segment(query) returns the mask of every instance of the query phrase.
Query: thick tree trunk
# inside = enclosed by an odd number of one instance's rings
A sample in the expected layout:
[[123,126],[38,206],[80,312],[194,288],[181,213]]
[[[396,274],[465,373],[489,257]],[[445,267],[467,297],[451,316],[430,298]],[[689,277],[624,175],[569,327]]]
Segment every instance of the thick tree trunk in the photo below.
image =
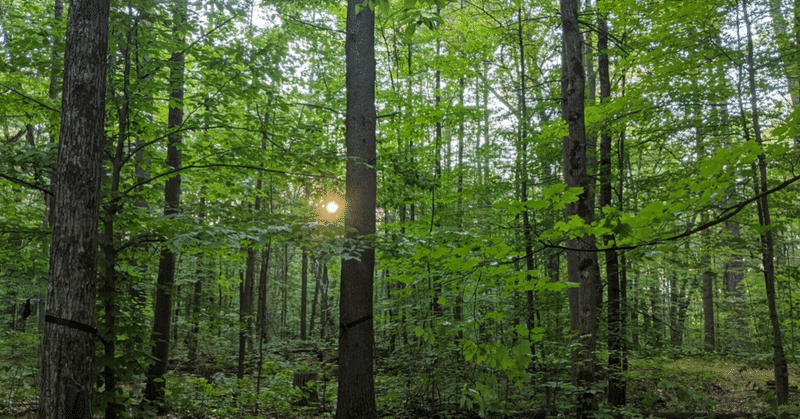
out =
[[[151,354],[155,360],[148,370],[145,391],[145,399],[154,404],[161,415],[167,410],[164,401],[165,375],[168,369],[170,336],[172,317],[172,292],[175,276],[176,254],[166,247],[161,252],[158,273],[154,314],[153,339],[155,343]],[[170,62],[170,83],[171,87],[170,102],[176,105],[169,108],[168,125],[169,129],[176,129],[183,124],[184,72],[184,54],[180,52],[173,53]],[[165,216],[173,215],[179,212],[181,177],[178,173],[165,182]],[[167,157],[167,167],[176,169],[181,167],[180,134],[174,132],[168,136]],[[186,2],[182,0],[176,6],[175,26],[173,30],[177,37],[186,15]],[[176,48],[182,51],[183,37],[178,37]]]
[[[361,0],[348,0],[346,51],[346,84],[347,90],[346,143],[348,160],[346,170],[346,197],[348,204],[345,216],[345,228],[356,230],[347,234],[349,240],[358,240],[362,237],[375,234],[376,228],[375,212],[376,208],[376,138],[374,28],[374,12],[366,7],[356,14],[356,6],[361,4]],[[370,419],[377,417],[373,376],[373,352],[374,346],[373,305],[374,250],[368,242],[361,242],[359,259],[342,259],[340,311],[339,380],[336,419]]]
[[50,256],[47,322],[44,329],[41,389],[37,419],[89,418],[94,380],[96,282],[102,151],[105,144],[104,132],[109,11],[109,2],[100,0],[73,0],[69,6],[66,43],[59,152],[53,182],[52,230]]
[[[587,156],[588,140],[585,132],[584,113],[584,99],[585,77],[582,58],[583,40],[580,33],[578,21],[578,0],[561,0],[562,34],[562,115],[569,127],[569,135],[563,139],[564,177],[567,187],[581,187],[583,191],[576,202],[566,205],[566,218],[577,216],[589,225],[593,219],[593,209],[589,177],[587,173]],[[578,333],[578,345],[573,354],[572,383],[584,390],[578,403],[576,417],[580,419],[588,416],[597,406],[595,395],[587,388],[595,382],[595,362],[594,355],[597,331],[597,301],[599,274],[594,236],[587,235],[567,241],[567,247],[574,250],[567,251],[568,281],[579,284],[579,288],[569,290],[571,328]]]

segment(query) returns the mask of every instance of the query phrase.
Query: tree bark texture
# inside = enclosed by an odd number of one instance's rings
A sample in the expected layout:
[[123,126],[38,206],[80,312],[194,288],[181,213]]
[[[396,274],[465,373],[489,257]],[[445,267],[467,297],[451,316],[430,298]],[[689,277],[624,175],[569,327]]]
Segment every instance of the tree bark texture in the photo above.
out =
[[[65,55],[59,151],[53,181],[52,234],[47,315],[93,327],[95,323],[98,236],[102,151],[105,144],[104,130],[109,10],[109,2],[101,0],[72,0],[69,8]],[[60,323],[46,322],[44,330],[41,389],[37,415],[38,419],[89,418],[94,377],[95,335],[84,330]]]
[[[585,78],[582,55],[583,40],[578,25],[578,0],[561,0],[562,32],[562,116],[569,126],[569,135],[563,138],[564,177],[567,187],[582,187],[583,191],[576,202],[566,205],[566,217],[580,217],[587,225],[593,221],[593,209],[589,177],[587,173],[587,141],[584,118],[584,100]],[[567,247],[574,249],[567,253],[568,280],[580,286],[569,290],[571,328],[578,332],[579,345],[573,355],[572,381],[575,386],[584,387],[591,385],[595,378],[594,352],[596,344],[597,321],[597,301],[599,273],[594,236],[587,235],[567,241]],[[577,409],[577,418],[582,418],[597,407],[594,393],[587,391],[582,394]]]
[[[616,250],[605,250],[605,255],[608,290],[607,312],[609,357],[608,400],[613,406],[624,406],[626,398],[626,388],[621,376],[624,356],[622,342],[624,338],[622,324],[620,289],[620,273],[618,256]],[[601,208],[612,207],[612,146],[611,135],[604,129],[601,135],[599,170],[600,178],[600,195],[599,204]],[[600,101],[607,101],[611,95],[611,85],[609,68],[608,45],[608,30],[606,16],[601,16],[598,20],[598,50],[600,54],[598,58],[598,73],[600,85]],[[615,239],[614,235],[605,235],[604,240],[606,245],[614,244]]]
[[[156,404],[160,415],[165,412],[164,399],[165,382],[163,378],[168,369],[170,333],[172,320],[172,294],[175,274],[176,254],[170,249],[165,247],[161,252],[158,272],[154,313],[153,340],[155,344],[151,353],[155,360],[148,370],[145,391],[145,399]],[[170,61],[170,83],[171,87],[170,102],[176,104],[168,109],[168,127],[175,130],[183,124],[184,72],[185,57],[182,52],[172,54]],[[165,199],[164,216],[178,214],[181,188],[181,176],[178,174],[165,181]],[[174,133],[168,135],[167,158],[167,166],[174,170],[181,167],[180,134]],[[186,12],[186,1],[179,1],[176,11],[174,33],[178,36],[179,28],[185,20]],[[183,38],[179,38],[175,49],[182,50]]]
[[[346,235],[351,240],[357,240],[376,233],[376,173],[374,168],[376,161],[375,62],[374,49],[374,11],[366,7],[356,14],[356,6],[361,4],[361,0],[348,0],[346,39],[346,85],[347,89],[346,142],[348,160],[346,168],[346,200],[345,227],[353,230]],[[342,259],[341,278],[338,405],[336,419],[370,419],[377,417],[373,377],[373,348],[374,344],[373,305],[374,248],[362,241],[358,259]]]

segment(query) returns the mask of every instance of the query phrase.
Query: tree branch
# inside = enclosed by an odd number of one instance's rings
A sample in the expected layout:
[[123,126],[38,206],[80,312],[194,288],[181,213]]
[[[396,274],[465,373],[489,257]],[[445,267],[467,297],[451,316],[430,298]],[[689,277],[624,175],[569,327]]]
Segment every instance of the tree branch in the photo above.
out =
[[53,193],[49,190],[37,185],[28,182],[23,180],[19,179],[0,173],[0,177],[10,181],[30,188],[44,193],[53,197]]

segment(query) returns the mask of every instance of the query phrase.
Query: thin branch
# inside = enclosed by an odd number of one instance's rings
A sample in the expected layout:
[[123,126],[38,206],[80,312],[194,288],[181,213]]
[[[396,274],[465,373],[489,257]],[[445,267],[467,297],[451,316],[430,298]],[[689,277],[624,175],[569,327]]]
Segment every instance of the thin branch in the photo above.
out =
[[326,179],[331,179],[331,176],[321,175],[316,175],[303,173],[289,172],[248,165],[243,165],[220,163],[212,163],[210,164],[193,164],[159,174],[139,182],[126,189],[123,193],[125,195],[139,187],[150,183],[157,179],[168,176],[190,169],[216,168],[223,167],[238,169],[244,169],[290,176],[307,177],[312,177]]
[[7,85],[0,83],[0,87],[1,86],[24,98],[41,106],[56,113],[61,114],[60,110],[54,108],[44,103],[39,100],[25,94]]
[[627,246],[618,246],[594,249],[580,249],[551,244],[539,240],[544,248],[554,248],[571,251],[592,252],[598,252],[610,250],[633,250],[643,246],[649,246],[671,241],[675,241],[684,238],[688,237],[726,221],[740,212],[748,205],[766,196],[783,189],[800,180],[800,174],[788,179],[776,186],[745,200],[740,202],[735,205],[723,208],[721,213],[714,219],[710,221],[689,229],[682,233],[667,237],[653,240],[639,244]]
[[36,185],[23,180],[19,179],[0,173],[0,177],[10,181],[30,188],[42,192],[51,196],[54,194],[49,190],[41,186]]
[[319,30],[337,33],[341,34],[345,34],[345,31],[334,29],[329,28],[302,20],[298,17],[287,14],[281,16],[285,17],[302,25],[308,26]]

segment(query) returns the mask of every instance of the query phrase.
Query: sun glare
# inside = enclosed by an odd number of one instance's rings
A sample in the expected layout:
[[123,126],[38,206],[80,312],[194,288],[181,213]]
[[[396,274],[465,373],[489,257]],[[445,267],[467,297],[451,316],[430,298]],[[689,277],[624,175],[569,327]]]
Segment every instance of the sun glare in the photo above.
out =
[[337,211],[339,207],[337,203],[333,201],[331,201],[325,207],[328,212],[332,214],[336,212]]

